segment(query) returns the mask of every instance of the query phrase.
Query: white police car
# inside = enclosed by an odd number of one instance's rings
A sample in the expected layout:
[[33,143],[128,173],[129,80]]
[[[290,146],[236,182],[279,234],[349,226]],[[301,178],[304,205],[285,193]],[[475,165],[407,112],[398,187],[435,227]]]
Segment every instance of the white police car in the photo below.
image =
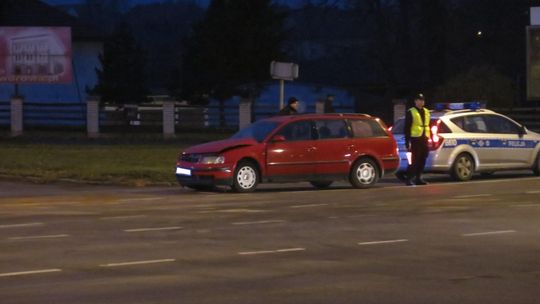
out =
[[[496,171],[522,169],[532,169],[536,175],[540,175],[540,134],[530,131],[524,126],[501,114],[482,108],[480,103],[456,103],[451,104],[436,104],[436,110],[431,111],[431,129],[430,150],[424,172],[441,173],[448,173],[455,179],[461,181],[470,180],[475,172],[488,175]],[[397,175],[401,174],[407,170],[408,160],[403,131],[404,127],[404,118],[400,118],[394,125],[392,131],[397,142],[400,156],[400,166]]]

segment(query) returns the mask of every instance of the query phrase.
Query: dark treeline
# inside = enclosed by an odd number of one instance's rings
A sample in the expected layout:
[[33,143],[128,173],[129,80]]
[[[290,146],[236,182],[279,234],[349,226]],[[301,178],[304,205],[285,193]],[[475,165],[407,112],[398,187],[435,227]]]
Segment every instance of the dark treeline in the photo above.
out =
[[[526,60],[525,29],[529,22],[529,8],[540,5],[539,0],[352,0],[304,1],[301,6],[290,7],[276,4],[269,0],[213,0],[208,8],[202,8],[189,1],[171,1],[126,9],[126,1],[87,0],[78,13],[80,19],[107,34],[111,41],[129,41],[129,35],[136,41],[136,46],[111,46],[111,42],[105,47],[105,57],[111,57],[110,62],[125,61],[127,65],[140,65],[145,75],[130,82],[144,89],[139,92],[171,95],[195,102],[204,102],[209,96],[222,101],[236,94],[257,95],[262,84],[269,81],[269,62],[273,59],[300,63],[300,81],[323,85],[333,85],[344,88],[357,96],[373,95],[384,101],[408,96],[417,91],[426,92],[431,99],[442,100],[486,99],[494,106],[524,105]],[[104,68],[98,73],[112,73],[114,78],[125,78],[114,67],[103,58]]]

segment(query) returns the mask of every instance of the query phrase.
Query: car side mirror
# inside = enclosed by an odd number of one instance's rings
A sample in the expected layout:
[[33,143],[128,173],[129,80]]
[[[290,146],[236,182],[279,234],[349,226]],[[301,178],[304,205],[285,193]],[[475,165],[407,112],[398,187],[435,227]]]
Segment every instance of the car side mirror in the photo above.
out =
[[275,143],[278,142],[282,142],[286,141],[286,140],[285,136],[281,135],[276,135],[272,137],[270,141]]

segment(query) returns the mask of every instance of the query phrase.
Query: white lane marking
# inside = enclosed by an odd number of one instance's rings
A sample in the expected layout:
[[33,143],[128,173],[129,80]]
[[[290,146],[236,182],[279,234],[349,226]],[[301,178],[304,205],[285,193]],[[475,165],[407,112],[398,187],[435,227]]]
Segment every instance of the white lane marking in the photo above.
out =
[[59,272],[63,270],[59,269],[43,269],[41,270],[24,271],[20,272],[2,273],[0,273],[0,277],[20,276],[25,275],[41,274],[46,273]]
[[324,203],[322,204],[313,204],[299,205],[295,205],[288,207],[291,208],[306,208],[313,207],[326,206],[329,204]]
[[124,202],[141,201],[148,201],[161,200],[166,198],[164,197],[149,197],[145,198],[133,198],[119,199],[118,202]]
[[488,197],[493,195],[491,194],[477,194],[473,195],[468,195],[454,196],[454,198],[459,199],[475,198],[482,197]]
[[540,207],[540,204],[530,203],[524,203],[526,202],[518,204],[512,205],[510,206],[512,207]]
[[148,217],[145,215],[130,215],[128,216],[116,216],[102,217],[98,219],[103,220],[115,220],[128,219],[137,218],[141,218]]
[[503,234],[514,233],[517,231],[513,230],[503,230],[501,231],[494,231],[482,232],[474,233],[462,234],[462,236],[466,237],[477,236],[492,235]]
[[49,235],[31,236],[12,237],[7,238],[9,239],[7,240],[23,240],[40,239],[44,239],[61,238],[65,238],[70,236],[67,234],[58,234],[56,235]]
[[0,225],[0,229],[5,228],[14,228],[27,227],[40,226],[44,225],[44,224],[40,222],[36,222],[34,223],[28,223],[18,224],[4,225]]
[[261,221],[243,222],[234,222],[231,224],[236,225],[248,225],[263,224],[280,223],[282,223],[286,221],[284,220],[263,220]]
[[152,260],[132,261],[127,262],[111,263],[99,265],[101,267],[115,267],[126,266],[141,265],[152,264],[161,263],[174,262],[177,260],[175,259],[160,259],[156,260]]
[[540,191],[535,190],[533,191],[527,191],[524,193],[529,194],[540,194]]
[[131,233],[134,232],[140,232],[155,231],[159,231],[176,230],[183,229],[183,227],[175,226],[173,227],[164,227],[146,228],[139,228],[127,229],[123,231],[126,232]]
[[[527,181],[534,180],[540,180],[540,178],[538,177],[524,177],[518,176],[520,177],[501,179],[486,180],[482,180],[474,181],[476,180],[468,181],[467,180],[467,184],[474,184],[493,183],[505,183],[514,181],[518,180],[518,179]],[[447,185],[463,185],[463,182],[449,182],[445,183],[437,184],[438,186]],[[410,188],[410,186],[401,186],[406,188]],[[387,189],[385,188],[380,188],[383,189]]]
[[289,248],[274,250],[253,251],[242,252],[238,252],[239,255],[254,255],[265,254],[282,253],[291,252],[304,251],[307,249],[305,248],[297,247],[299,248]]
[[212,213],[261,213],[268,212],[267,210],[253,209],[225,209],[221,210],[210,210],[198,211],[197,213],[203,214]]
[[394,240],[390,240],[380,241],[362,242],[358,243],[358,245],[371,245],[386,244],[395,243],[408,242],[408,240],[406,239],[398,239]]

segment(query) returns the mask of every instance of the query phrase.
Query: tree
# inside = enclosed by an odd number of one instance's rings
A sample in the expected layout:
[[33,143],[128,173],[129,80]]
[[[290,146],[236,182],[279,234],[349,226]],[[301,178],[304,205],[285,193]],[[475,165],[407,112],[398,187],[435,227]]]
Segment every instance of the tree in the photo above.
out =
[[145,74],[145,55],[143,51],[136,43],[129,28],[126,24],[121,24],[115,31],[111,37],[105,42],[103,54],[100,54],[99,59],[101,63],[101,69],[96,69],[98,80],[98,85],[90,92],[101,96],[102,101],[113,104],[140,103],[146,101],[146,96],[147,92]]
[[[269,65],[272,60],[277,60],[281,58],[281,44],[284,39],[284,34],[282,26],[284,15],[273,5],[271,0],[213,0],[210,4],[203,20],[194,27],[193,34],[188,42],[186,54],[184,58],[183,89],[184,96],[192,100],[198,97],[207,95],[218,100],[220,104],[220,125],[225,126],[224,107],[225,101],[236,94],[240,86],[247,84],[257,84],[269,78]],[[255,85],[254,89],[256,94],[259,88]]]
[[460,102],[476,100],[481,101],[486,101],[489,107],[513,107],[515,98],[515,86],[511,79],[499,72],[493,66],[480,66],[471,68],[469,71],[459,74],[442,85],[436,88],[434,94],[434,100],[445,102]]

